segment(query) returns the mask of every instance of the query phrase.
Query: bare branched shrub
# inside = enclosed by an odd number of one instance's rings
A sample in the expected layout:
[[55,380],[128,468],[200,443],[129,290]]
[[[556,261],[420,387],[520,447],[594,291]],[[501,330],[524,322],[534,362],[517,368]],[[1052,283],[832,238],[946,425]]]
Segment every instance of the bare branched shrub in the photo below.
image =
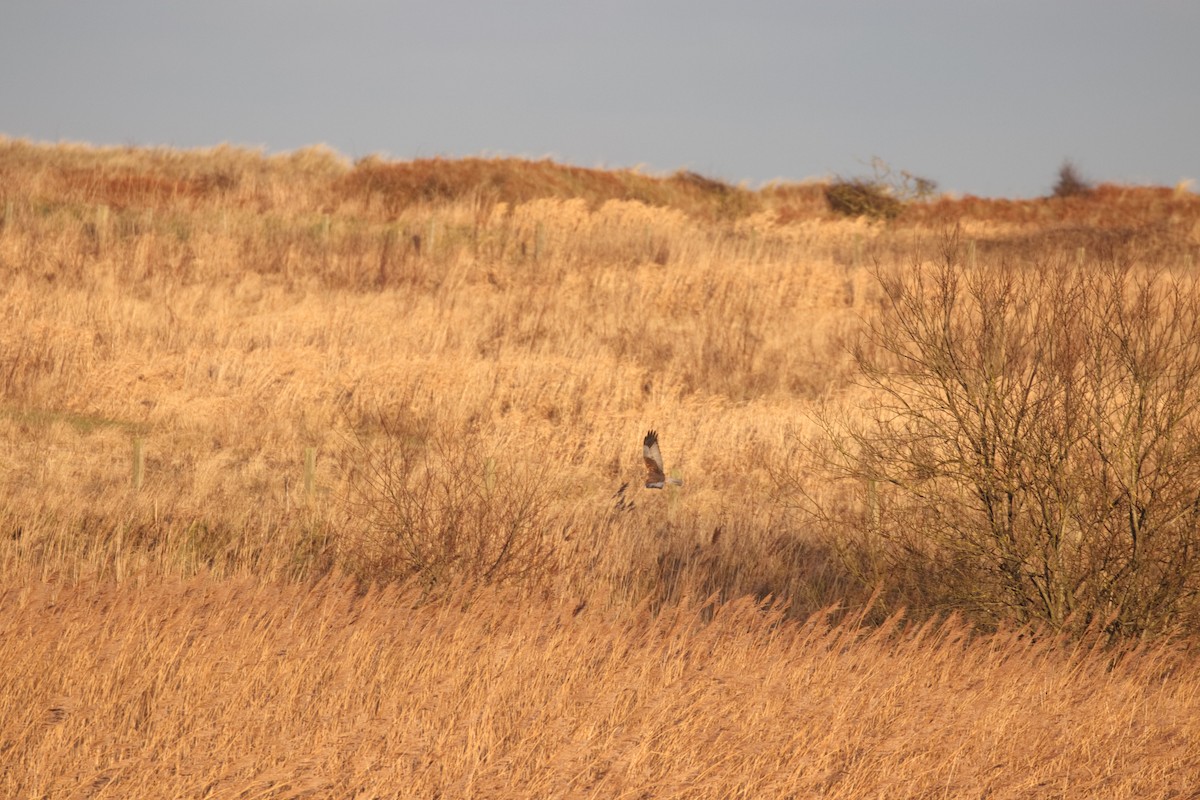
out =
[[896,171],[880,158],[875,158],[871,161],[873,177],[837,178],[826,187],[826,198],[832,211],[849,216],[865,216],[877,219],[895,219],[910,202],[927,200],[936,192],[937,183],[933,180],[918,176],[904,170]]
[[445,431],[413,430],[385,421],[380,436],[358,442],[357,462],[350,475],[350,512],[360,528],[343,549],[346,566],[362,579],[383,582],[417,579],[430,586],[467,580],[490,584],[528,584],[547,579],[551,552],[544,516],[550,497],[541,471],[486,452],[476,434]]
[[1078,169],[1070,160],[1063,162],[1058,173],[1058,179],[1053,189],[1052,196],[1061,198],[1087,195],[1093,191],[1093,187],[1091,183],[1083,178]]
[[1194,610],[1200,578],[1200,296],[1194,277],[1144,271],[1124,262],[1085,266],[1064,261],[966,266],[956,234],[944,241],[939,262],[878,273],[887,303],[854,353],[861,375],[876,401],[864,417],[854,421],[825,419],[829,439],[822,460],[850,489],[816,510],[850,535],[858,567],[884,579],[900,574],[923,590],[926,599],[972,610],[985,618],[1043,622],[1061,630],[1103,623],[1112,634],[1165,630]]
[[865,216],[873,218],[894,219],[903,209],[903,203],[889,193],[885,187],[866,179],[839,179],[831,183],[826,189],[826,197],[832,211],[848,216]]

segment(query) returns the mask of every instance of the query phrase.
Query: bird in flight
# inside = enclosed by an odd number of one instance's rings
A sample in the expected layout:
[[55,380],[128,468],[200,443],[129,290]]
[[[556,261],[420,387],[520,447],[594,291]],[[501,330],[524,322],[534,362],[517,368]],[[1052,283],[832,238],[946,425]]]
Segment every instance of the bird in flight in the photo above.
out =
[[647,471],[646,488],[663,489],[666,482],[679,486],[683,485],[682,480],[674,477],[668,479],[665,474],[656,431],[652,430],[646,434],[643,444],[643,456]]

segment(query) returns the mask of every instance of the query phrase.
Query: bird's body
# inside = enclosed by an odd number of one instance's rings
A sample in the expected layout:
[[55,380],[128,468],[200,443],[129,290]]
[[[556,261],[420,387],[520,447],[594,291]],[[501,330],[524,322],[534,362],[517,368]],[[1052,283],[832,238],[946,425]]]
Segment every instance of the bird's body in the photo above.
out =
[[656,431],[652,430],[646,434],[643,444],[643,456],[647,471],[646,488],[662,489],[667,482],[682,487],[683,481],[677,478],[667,478],[664,469]]

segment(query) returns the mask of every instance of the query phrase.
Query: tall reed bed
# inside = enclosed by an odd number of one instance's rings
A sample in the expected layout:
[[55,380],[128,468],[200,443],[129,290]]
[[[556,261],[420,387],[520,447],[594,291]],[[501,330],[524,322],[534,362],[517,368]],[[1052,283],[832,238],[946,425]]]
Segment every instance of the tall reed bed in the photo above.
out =
[[29,575],[0,594],[0,633],[23,644],[0,651],[6,682],[0,697],[0,745],[5,755],[0,787],[6,796],[518,797],[642,795],[704,797],[821,796],[1166,797],[1190,794],[1200,765],[1195,747],[1200,695],[1189,655],[1164,644],[1113,651],[1005,631],[981,638],[954,619],[917,626],[830,624],[819,615],[802,624],[787,621],[779,609],[743,600],[714,607],[692,597],[659,614],[528,600],[505,591],[452,590],[432,604],[418,586],[367,592],[334,579],[311,584],[216,579],[206,574],[179,581],[50,583]]

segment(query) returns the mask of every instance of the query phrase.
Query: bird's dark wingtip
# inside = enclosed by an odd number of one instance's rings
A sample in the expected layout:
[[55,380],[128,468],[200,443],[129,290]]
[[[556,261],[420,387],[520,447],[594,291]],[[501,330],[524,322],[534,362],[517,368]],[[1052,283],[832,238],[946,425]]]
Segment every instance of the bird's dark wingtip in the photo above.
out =
[[657,434],[655,430],[650,430],[646,435],[644,441],[644,446],[651,446],[657,442]]

